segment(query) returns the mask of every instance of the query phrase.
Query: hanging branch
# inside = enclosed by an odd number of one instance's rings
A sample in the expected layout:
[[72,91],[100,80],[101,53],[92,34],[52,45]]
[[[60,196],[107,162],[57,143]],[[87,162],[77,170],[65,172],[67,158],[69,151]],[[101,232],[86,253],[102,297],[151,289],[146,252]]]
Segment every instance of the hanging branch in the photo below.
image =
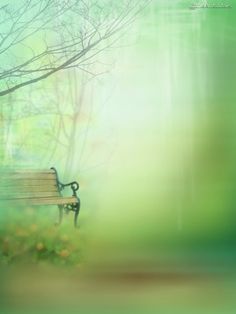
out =
[[[111,45],[110,38],[114,41],[120,32],[128,27],[136,17],[139,12],[147,5],[150,0],[123,0],[119,1],[111,0],[27,0],[23,0],[20,5],[16,5],[8,4],[0,8],[0,97],[9,94],[25,86],[36,83],[49,77],[59,71],[68,69],[73,67],[83,70],[83,62],[91,61],[95,55],[101,52]],[[55,20],[58,24],[55,30]]]

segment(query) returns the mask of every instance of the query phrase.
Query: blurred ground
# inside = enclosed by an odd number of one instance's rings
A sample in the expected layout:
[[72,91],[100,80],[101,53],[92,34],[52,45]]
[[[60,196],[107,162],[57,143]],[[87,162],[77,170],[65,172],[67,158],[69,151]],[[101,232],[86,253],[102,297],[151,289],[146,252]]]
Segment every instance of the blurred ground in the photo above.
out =
[[96,275],[82,274],[76,271],[70,272],[63,270],[57,271],[50,269],[39,270],[32,268],[21,270],[20,271],[15,269],[2,275],[1,307],[4,313],[52,313],[56,312],[63,313],[95,313],[183,313],[235,313],[235,275],[217,274],[195,274],[158,273],[150,275],[140,274],[122,274]]
[[110,239],[113,244],[104,243],[98,231],[90,232],[82,218],[83,228],[77,230],[73,229],[72,216],[66,216],[64,222],[60,228],[53,226],[57,216],[55,208],[38,211],[33,208],[26,208],[21,211],[10,209],[5,215],[1,223],[0,241],[1,245],[0,292],[1,313],[81,313],[208,313],[235,313],[235,306],[234,297],[236,290],[235,251],[233,245],[207,245],[197,245],[190,241],[188,246],[176,238],[172,245],[153,245],[144,247],[140,244],[133,245],[129,243],[122,245]]

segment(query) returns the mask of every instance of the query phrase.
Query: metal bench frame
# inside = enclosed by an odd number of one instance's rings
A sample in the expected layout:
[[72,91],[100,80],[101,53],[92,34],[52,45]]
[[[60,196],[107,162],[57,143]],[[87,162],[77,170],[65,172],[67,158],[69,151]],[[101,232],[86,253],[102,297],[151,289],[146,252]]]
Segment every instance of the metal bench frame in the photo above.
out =
[[73,181],[69,183],[63,184],[59,179],[57,170],[53,167],[49,168],[51,169],[55,172],[57,185],[60,195],[63,196],[61,192],[63,191],[65,187],[71,187],[73,193],[72,196],[76,197],[76,198],[78,202],[76,203],[70,203],[63,205],[58,205],[59,211],[59,220],[58,224],[61,224],[63,217],[63,211],[64,209],[67,214],[71,211],[75,212],[74,219],[74,226],[77,227],[77,222],[80,209],[80,199],[77,194],[77,192],[79,189],[79,184],[77,181]]

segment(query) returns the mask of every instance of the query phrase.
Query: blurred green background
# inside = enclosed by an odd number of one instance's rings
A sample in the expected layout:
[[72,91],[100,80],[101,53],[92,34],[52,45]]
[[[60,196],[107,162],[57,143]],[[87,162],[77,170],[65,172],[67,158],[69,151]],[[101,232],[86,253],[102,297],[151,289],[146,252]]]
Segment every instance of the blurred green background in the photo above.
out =
[[[86,291],[83,306],[91,302],[92,313],[95,307],[94,295],[100,290],[98,300],[104,314],[107,293],[111,290],[110,302],[119,312],[119,296],[134,303],[124,302],[127,313],[131,313],[135,308],[135,297],[140,298],[135,312],[156,313],[156,303],[160,305],[160,313],[209,313],[234,313],[233,291],[235,291],[234,274],[236,252],[235,247],[235,214],[236,144],[235,103],[236,97],[235,26],[236,10],[231,0],[232,9],[207,9],[189,10],[190,1],[162,1],[154,0],[140,15],[114,48],[105,51],[98,56],[96,67],[109,69],[108,73],[90,80],[86,74],[73,70],[57,74],[50,79],[1,99],[0,127],[1,168],[47,168],[54,166],[58,169],[61,181],[78,180],[81,186],[80,193],[82,204],[79,222],[80,231],[73,231],[70,216],[59,230],[54,230],[53,223],[57,216],[57,208],[27,209],[22,210],[1,208],[0,240],[2,247],[1,263],[4,259],[4,246],[9,239],[18,243],[9,247],[14,257],[16,248],[25,252],[20,260],[25,262],[79,267],[77,272],[92,276],[104,276],[106,284],[91,282]],[[115,283],[118,277],[130,273],[134,274],[128,282]],[[46,257],[39,254],[39,243],[45,245]],[[16,259],[9,258],[4,263],[14,265]],[[132,292],[137,285],[143,286],[143,290]],[[145,274],[143,281],[135,276],[140,273]],[[67,287],[68,281],[63,281],[62,288]],[[69,244],[64,244],[65,237],[69,237]],[[33,238],[29,242],[30,232],[34,232]],[[83,291],[83,285],[75,291]],[[78,300],[72,292],[72,300]],[[37,228],[32,231],[32,225],[36,224]],[[116,313],[113,308],[108,313]],[[60,255],[63,250],[66,256]]]

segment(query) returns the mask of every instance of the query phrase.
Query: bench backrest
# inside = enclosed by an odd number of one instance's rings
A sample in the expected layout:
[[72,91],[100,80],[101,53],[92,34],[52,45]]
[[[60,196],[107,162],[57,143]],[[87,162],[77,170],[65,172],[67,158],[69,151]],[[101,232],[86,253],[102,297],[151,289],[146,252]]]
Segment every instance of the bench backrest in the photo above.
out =
[[56,173],[52,170],[18,170],[20,171],[8,172],[0,172],[0,200],[28,199],[36,198],[57,197],[61,195],[58,189]]

